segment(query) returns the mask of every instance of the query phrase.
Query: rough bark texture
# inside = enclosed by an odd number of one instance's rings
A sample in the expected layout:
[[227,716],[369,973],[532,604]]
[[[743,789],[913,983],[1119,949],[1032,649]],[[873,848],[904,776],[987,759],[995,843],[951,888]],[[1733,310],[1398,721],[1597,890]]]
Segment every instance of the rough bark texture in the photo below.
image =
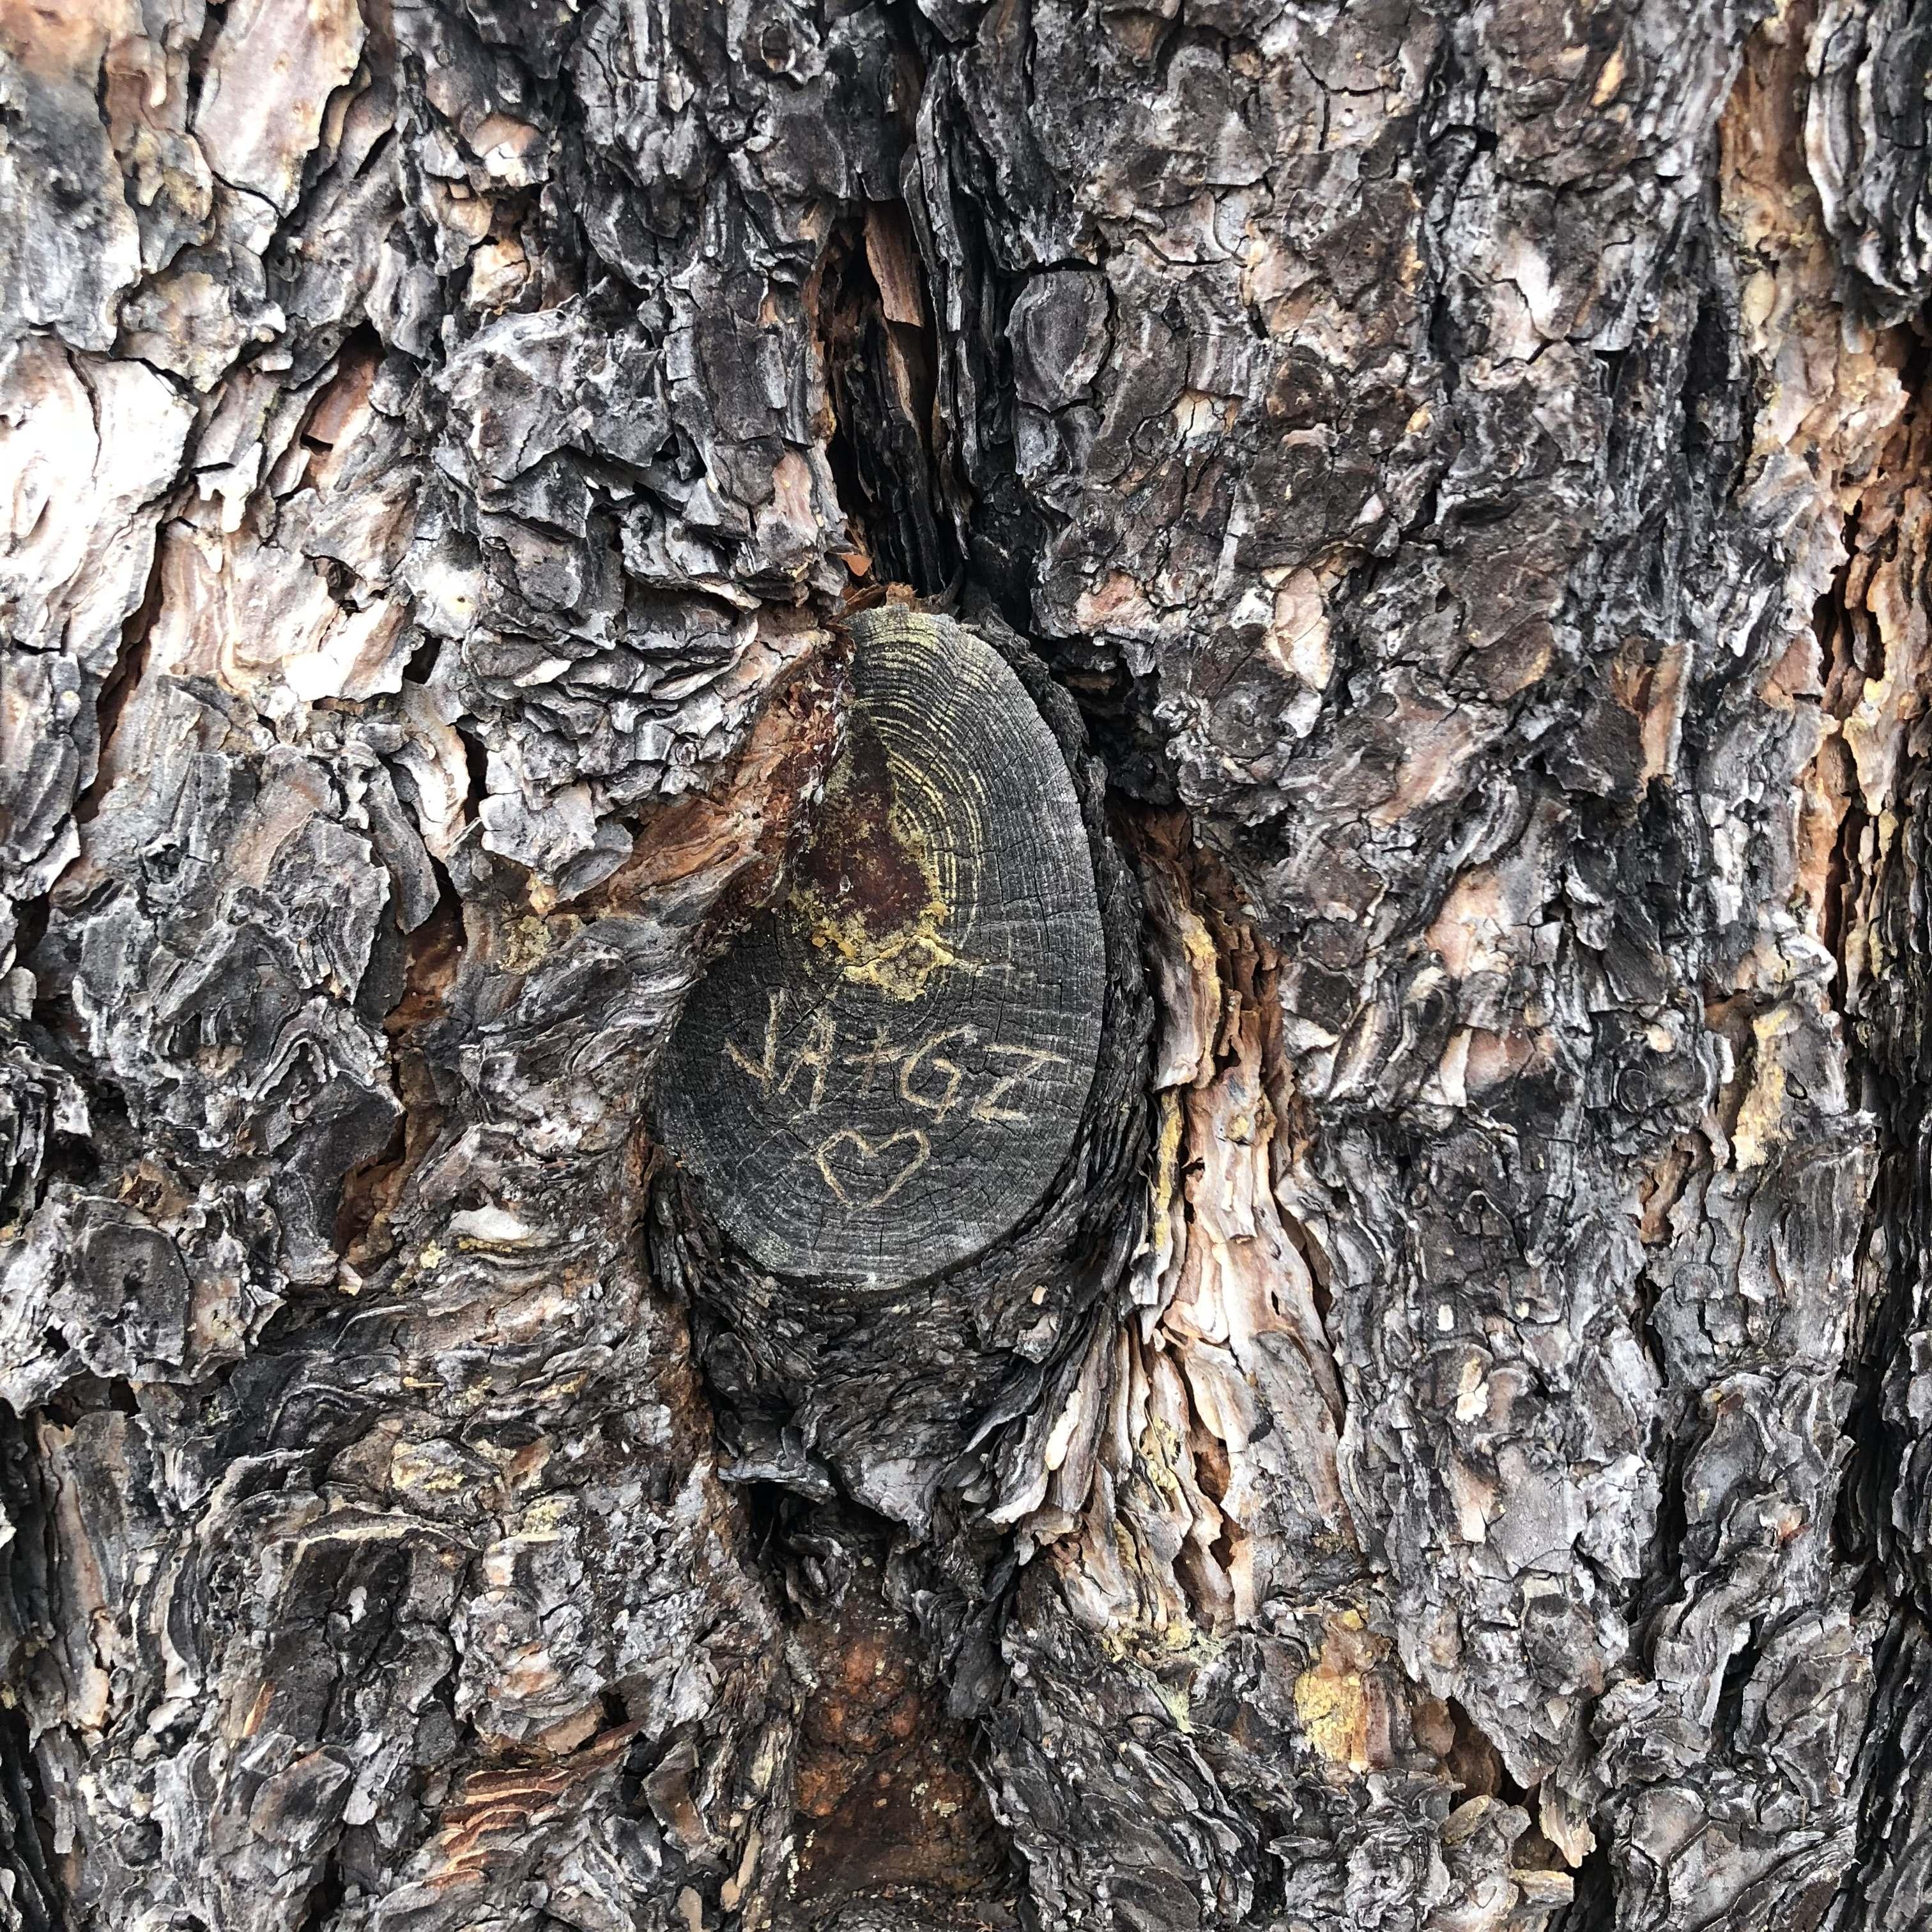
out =
[[[1021,1927],[1158,1932],[1903,1932],[1932,1916],[1932,758],[1928,758],[1932,16],[1918,0],[1498,0],[1439,8],[1376,0],[0,0],[0,1926],[8,1932],[915,1932]],[[884,1114],[812,1142],[891,1267],[801,1266],[700,1144],[746,1103],[677,1073],[680,1020],[766,984],[773,923],[843,879],[880,878],[929,977],[952,930],[891,803],[922,755],[868,722],[862,650],[880,626],[998,660],[1022,782],[987,784],[991,838],[1072,894],[1025,928],[1028,958],[1079,938],[1051,1022],[951,1018],[867,1047],[922,1114],[988,1066],[908,1060],[944,1024],[1091,1065],[997,1210],[974,1144],[927,1140],[928,1267],[898,1220]],[[812,1033],[778,1056],[734,1032],[749,1081],[814,1078]]]

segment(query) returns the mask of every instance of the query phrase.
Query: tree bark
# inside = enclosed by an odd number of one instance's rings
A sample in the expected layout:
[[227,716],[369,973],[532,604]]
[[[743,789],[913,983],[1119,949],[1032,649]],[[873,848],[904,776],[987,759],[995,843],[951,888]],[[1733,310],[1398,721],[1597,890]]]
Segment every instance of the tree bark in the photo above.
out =
[[0,1927],[5,1932],[903,1932],[1126,1928],[1131,1932],[1901,1932],[1932,1917],[1932,1321],[1928,914],[1932,15],[1910,0],[1491,0],[1465,8],[1263,0],[0,0]]

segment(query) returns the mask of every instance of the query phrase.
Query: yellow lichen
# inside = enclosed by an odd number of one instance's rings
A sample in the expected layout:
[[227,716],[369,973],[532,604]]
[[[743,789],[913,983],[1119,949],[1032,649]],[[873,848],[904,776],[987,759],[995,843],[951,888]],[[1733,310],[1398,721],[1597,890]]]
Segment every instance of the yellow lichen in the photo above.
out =
[[398,1442],[392,1449],[388,1477],[392,1487],[403,1495],[429,1497],[460,1495],[471,1484],[474,1478],[460,1461],[452,1460],[445,1444]]
[[542,961],[561,940],[568,937],[580,928],[584,922],[576,915],[564,914],[548,917],[535,913],[522,915],[510,922],[500,960],[505,970],[518,973],[527,972]]
[[896,806],[887,819],[892,838],[917,868],[927,886],[926,902],[911,920],[880,931],[862,908],[842,911],[813,886],[802,885],[794,895],[794,908],[814,948],[836,957],[843,979],[871,987],[897,1000],[909,1002],[925,995],[934,976],[940,971],[978,970],[942,937],[952,914],[940,881],[940,868],[929,842],[908,814]]
[[1798,1016],[1791,1007],[1780,1005],[1754,1020],[1756,1076],[1741,1108],[1731,1142],[1734,1162],[1740,1168],[1764,1165],[1774,1143],[1784,1136],[1784,1107],[1787,1095],[1786,1072],[1778,1052],[1778,1041],[1796,1030]]
[[[1330,1762],[1359,1774],[1370,1768],[1368,1699],[1363,1673],[1348,1654],[1354,1646],[1332,1640],[1325,1642],[1317,1662],[1298,1676],[1294,1691],[1297,1714],[1304,1732],[1318,1752]],[[1338,1624],[1360,1625],[1360,1618],[1352,1612],[1334,1621]]]

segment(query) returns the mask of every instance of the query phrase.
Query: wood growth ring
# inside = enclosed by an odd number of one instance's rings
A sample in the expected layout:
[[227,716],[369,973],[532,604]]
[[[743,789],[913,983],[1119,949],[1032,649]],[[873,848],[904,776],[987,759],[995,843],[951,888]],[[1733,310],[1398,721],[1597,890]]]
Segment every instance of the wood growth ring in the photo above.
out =
[[1090,845],[1073,781],[1059,745],[1012,668],[976,633],[949,620],[887,607],[855,618],[853,713],[819,819],[788,894],[695,990],[666,1050],[659,1090],[660,1132],[694,1176],[718,1223],[759,1264],[776,1273],[892,1286],[934,1273],[989,1248],[1041,1199],[1070,1150],[1090,1090],[1100,1048],[1106,953]]

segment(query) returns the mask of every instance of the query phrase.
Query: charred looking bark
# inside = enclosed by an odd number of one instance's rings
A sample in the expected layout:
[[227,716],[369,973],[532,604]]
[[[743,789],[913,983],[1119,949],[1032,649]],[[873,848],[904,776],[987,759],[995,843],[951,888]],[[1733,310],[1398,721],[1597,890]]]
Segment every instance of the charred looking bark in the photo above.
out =
[[[1903,0],[1444,7],[508,0],[86,0],[0,9],[0,1926],[220,1932],[996,1927],[1412,1932],[1892,1932],[1928,1915],[1932,1356],[1924,1264],[1927,25]],[[783,1100],[814,1130],[765,1195],[739,1188]],[[898,640],[932,704],[889,725],[866,653]],[[960,909],[985,903],[1012,945],[977,958]]]

